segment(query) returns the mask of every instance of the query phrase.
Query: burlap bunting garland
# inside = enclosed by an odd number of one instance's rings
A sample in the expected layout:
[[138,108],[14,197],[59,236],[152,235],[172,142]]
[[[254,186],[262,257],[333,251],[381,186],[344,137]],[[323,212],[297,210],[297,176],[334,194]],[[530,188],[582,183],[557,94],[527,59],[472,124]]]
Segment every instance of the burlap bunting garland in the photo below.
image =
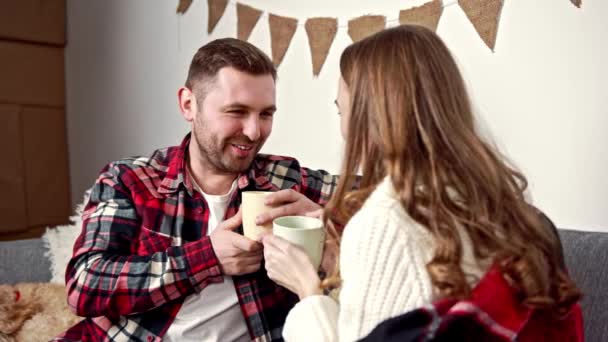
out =
[[[504,4],[504,0],[458,0],[457,2],[471,22],[485,44],[494,52],[501,13]],[[313,75],[318,76],[325,62],[338,30],[338,21],[334,18],[308,18],[304,26],[307,34],[312,61]],[[276,66],[280,65],[288,49],[297,28],[298,19],[283,17],[269,13],[269,22],[271,39],[272,59]],[[399,11],[399,24],[418,24],[436,31],[443,12],[443,0],[430,0],[423,5]],[[386,17],[382,15],[364,15],[348,21],[348,34],[354,43],[385,28],[386,24]],[[243,40],[247,40],[264,11],[237,2],[237,38]],[[211,33],[215,28],[223,15],[230,0],[208,0],[208,21],[207,32]],[[192,0],[179,0],[176,12],[183,15],[191,6]],[[579,8],[582,6],[582,0],[569,0],[573,5]]]
[[312,58],[313,74],[314,76],[318,76],[328,55],[329,51],[337,32],[337,27],[338,23],[336,18],[311,18],[306,21],[305,26],[308,38]]
[[486,45],[493,51],[494,51],[500,16],[504,0],[458,0],[458,3],[465,13]]
[[209,13],[207,32],[209,35],[213,31],[215,27],[224,13],[228,3],[228,0],[208,0],[208,15]]
[[269,17],[269,22],[271,41],[272,59],[275,66],[279,66],[281,63],[297,28],[297,19],[296,19],[270,14]]
[[263,12],[250,6],[239,3],[237,3],[237,38],[241,40],[247,41],[252,31],[259,19]]
[[379,15],[365,15],[349,20],[348,25],[348,33],[354,43],[385,28],[386,20],[385,16]]
[[434,31],[436,31],[441,16],[443,11],[443,6],[441,0],[433,0],[421,6],[410,8],[412,9],[401,10],[399,14],[399,24],[415,24],[424,26]]
[[189,8],[192,2],[192,0],[179,0],[179,2],[176,11],[177,14],[184,14]]

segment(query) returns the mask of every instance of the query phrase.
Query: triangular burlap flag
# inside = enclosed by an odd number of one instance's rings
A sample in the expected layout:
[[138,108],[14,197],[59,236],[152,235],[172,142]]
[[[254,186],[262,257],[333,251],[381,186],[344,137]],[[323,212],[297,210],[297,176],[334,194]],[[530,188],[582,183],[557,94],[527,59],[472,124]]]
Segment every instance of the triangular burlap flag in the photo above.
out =
[[349,20],[348,25],[348,33],[354,43],[381,30],[385,28],[385,16],[377,15],[366,15]]
[[494,51],[500,16],[504,0],[458,0],[459,4],[471,22],[482,39],[491,50]]
[[580,8],[582,4],[582,0],[570,0],[576,7]]
[[415,24],[424,26],[434,31],[436,31],[440,17],[443,11],[442,0],[433,0],[423,5],[400,11],[399,18],[400,25],[407,24]]
[[263,12],[250,6],[239,3],[237,3],[237,39],[247,41],[252,31]]
[[329,50],[337,32],[337,19],[333,18],[311,18],[306,21],[305,26],[308,38],[312,58],[313,72],[313,76],[318,76],[327,57]]
[[176,13],[179,14],[183,14],[187,11],[190,6],[192,2],[192,0],[179,0],[178,6],[176,10]]
[[269,18],[269,24],[271,40],[271,46],[273,63],[278,67],[281,63],[297,28],[297,19],[279,16],[270,13]]
[[228,3],[228,0],[208,0],[208,26],[207,31],[209,35],[212,32],[217,24],[224,13]]

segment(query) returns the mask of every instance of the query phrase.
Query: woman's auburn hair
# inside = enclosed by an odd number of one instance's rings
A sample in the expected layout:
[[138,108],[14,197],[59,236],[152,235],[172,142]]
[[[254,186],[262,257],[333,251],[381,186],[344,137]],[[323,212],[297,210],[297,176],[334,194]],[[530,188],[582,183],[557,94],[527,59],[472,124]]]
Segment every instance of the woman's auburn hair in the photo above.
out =
[[[462,244],[458,231],[462,229],[471,239],[475,258],[498,264],[505,278],[518,292],[523,304],[563,315],[580,297],[580,292],[565,270],[560,241],[554,230],[543,221],[542,214],[526,202],[524,195],[527,185],[525,177],[505,162],[505,158],[483,140],[477,131],[471,105],[462,76],[454,59],[441,39],[433,32],[421,26],[403,25],[382,31],[347,47],[341,56],[340,71],[350,94],[350,107],[341,177],[334,195],[325,209],[324,220],[330,234],[339,241],[338,227],[343,227],[360,208],[379,183],[388,175],[404,210],[433,236],[436,247],[433,257],[426,267],[438,298],[466,298],[471,290],[461,266]],[[336,287],[340,281],[338,264],[334,272],[323,283],[323,288]]]

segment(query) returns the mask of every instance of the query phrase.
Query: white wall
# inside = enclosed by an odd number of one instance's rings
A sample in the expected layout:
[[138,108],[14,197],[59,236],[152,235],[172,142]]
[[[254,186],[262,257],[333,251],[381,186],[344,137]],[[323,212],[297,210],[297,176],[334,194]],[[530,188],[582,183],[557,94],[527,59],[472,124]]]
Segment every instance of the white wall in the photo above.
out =
[[[608,76],[607,20],[608,2],[603,0],[584,0],[582,9],[577,9],[567,0],[514,0],[505,2],[494,54],[484,45],[457,4],[445,7],[438,30],[459,61],[484,125],[489,129],[498,145],[529,177],[533,201],[562,227],[608,231],[608,181],[604,175],[608,162],[608,133],[608,97],[604,86]],[[196,0],[185,16],[175,15],[176,1],[124,0],[87,1],[68,0],[68,43],[66,51],[68,127],[73,200],[77,202],[86,188],[91,185],[101,167],[109,161],[130,155],[147,154],[158,147],[177,144],[188,130],[177,109],[176,90],[184,80],[191,57],[198,47],[214,38],[236,35],[236,7],[231,3],[212,35],[207,36],[207,1]],[[340,28],[320,77],[313,78],[306,34],[300,26],[279,70],[278,107],[273,133],[263,151],[295,156],[308,166],[337,172],[342,147],[334,105],[340,52],[351,42],[344,27]],[[343,26],[351,18],[365,14],[384,14],[390,19],[396,18],[400,9],[420,4],[426,0],[397,1],[333,0],[241,0],[247,4],[273,13],[299,18],[302,26],[306,18],[317,16],[337,16]],[[262,16],[249,40],[270,54],[268,17]]]

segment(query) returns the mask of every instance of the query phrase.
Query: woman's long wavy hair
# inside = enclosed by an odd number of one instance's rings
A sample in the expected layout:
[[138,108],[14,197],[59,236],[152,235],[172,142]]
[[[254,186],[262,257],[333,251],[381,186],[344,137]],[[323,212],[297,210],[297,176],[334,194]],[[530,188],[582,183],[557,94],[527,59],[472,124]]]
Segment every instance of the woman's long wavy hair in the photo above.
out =
[[[340,71],[350,93],[351,109],[340,181],[332,199],[326,208],[324,217],[331,234],[340,239],[335,226],[344,226],[381,181],[388,175],[406,212],[431,233],[436,243],[436,249],[427,269],[438,298],[465,298],[471,290],[460,265],[463,246],[456,227],[462,227],[471,239],[477,260],[490,260],[500,265],[503,275],[518,291],[524,304],[530,307],[549,310],[557,314],[566,312],[580,297],[580,293],[562,266],[561,245],[554,231],[545,225],[540,215],[524,198],[527,182],[523,175],[507,164],[502,156],[483,140],[477,130],[465,84],[455,61],[442,41],[434,32],[420,26],[404,25],[382,31],[347,47],[341,56]],[[339,283],[339,264],[322,285],[327,288]],[[352,191],[358,171],[362,172],[358,190]]]

